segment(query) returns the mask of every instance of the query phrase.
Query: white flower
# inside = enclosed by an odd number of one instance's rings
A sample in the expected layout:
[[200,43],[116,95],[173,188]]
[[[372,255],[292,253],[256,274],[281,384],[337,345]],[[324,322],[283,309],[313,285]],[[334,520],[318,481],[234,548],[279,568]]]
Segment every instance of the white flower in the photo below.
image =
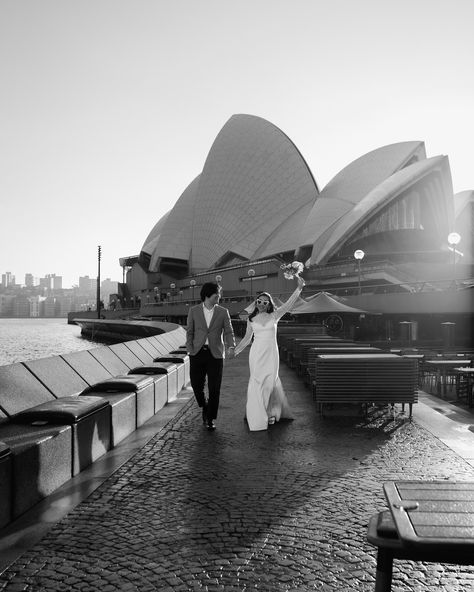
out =
[[292,280],[295,276],[299,276],[302,271],[303,271],[304,267],[303,263],[298,261],[294,261],[290,264],[286,264],[281,265],[285,279]]

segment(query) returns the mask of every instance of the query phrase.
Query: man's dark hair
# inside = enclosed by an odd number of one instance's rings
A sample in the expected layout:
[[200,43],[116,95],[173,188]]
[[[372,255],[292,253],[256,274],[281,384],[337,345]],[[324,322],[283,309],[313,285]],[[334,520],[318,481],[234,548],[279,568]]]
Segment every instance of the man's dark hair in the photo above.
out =
[[206,298],[206,297],[210,297],[214,294],[219,293],[220,289],[220,287],[217,283],[213,282],[206,282],[208,283],[204,283],[201,289],[200,293],[201,301],[204,302]]

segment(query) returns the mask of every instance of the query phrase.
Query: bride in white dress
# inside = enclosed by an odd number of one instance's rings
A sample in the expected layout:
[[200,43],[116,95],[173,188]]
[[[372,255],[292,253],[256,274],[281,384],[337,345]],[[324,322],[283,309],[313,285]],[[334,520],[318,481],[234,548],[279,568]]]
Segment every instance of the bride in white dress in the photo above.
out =
[[297,300],[306,282],[297,274],[298,286],[289,299],[278,308],[274,305],[271,295],[265,292],[258,294],[255,304],[255,308],[249,316],[245,335],[234,351],[237,356],[250,342],[253,335],[254,339],[250,349],[249,358],[250,375],[247,392],[246,415],[250,431],[266,430],[268,426],[283,418],[291,418],[291,411],[279,375],[279,353],[277,343],[277,325],[281,317],[290,311]]

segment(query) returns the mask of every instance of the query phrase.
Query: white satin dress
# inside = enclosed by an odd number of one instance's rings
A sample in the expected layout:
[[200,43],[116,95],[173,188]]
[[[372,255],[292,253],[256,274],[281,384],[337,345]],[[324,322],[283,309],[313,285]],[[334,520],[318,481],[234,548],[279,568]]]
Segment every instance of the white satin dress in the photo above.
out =
[[301,292],[299,286],[286,302],[272,313],[258,313],[252,320],[247,322],[246,334],[235,350],[237,356],[250,342],[253,335],[254,339],[250,349],[249,362],[250,376],[247,390],[246,417],[250,431],[267,430],[269,417],[274,417],[276,422],[283,418],[292,418],[290,407],[279,376],[279,353],[277,343],[277,323],[283,315],[290,311]]

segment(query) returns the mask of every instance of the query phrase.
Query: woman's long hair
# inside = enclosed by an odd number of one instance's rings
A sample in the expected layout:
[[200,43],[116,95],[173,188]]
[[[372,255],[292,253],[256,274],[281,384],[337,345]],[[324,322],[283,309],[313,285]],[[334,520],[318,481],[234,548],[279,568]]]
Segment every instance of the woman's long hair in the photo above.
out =
[[[275,311],[276,307],[272,297],[269,293],[265,292],[262,292],[257,295],[256,299],[257,299],[263,296],[267,297],[269,301],[269,304],[266,312],[271,313]],[[257,305],[255,305],[255,307],[251,314],[249,315],[248,319],[251,323],[253,318],[257,315],[259,311]]]

